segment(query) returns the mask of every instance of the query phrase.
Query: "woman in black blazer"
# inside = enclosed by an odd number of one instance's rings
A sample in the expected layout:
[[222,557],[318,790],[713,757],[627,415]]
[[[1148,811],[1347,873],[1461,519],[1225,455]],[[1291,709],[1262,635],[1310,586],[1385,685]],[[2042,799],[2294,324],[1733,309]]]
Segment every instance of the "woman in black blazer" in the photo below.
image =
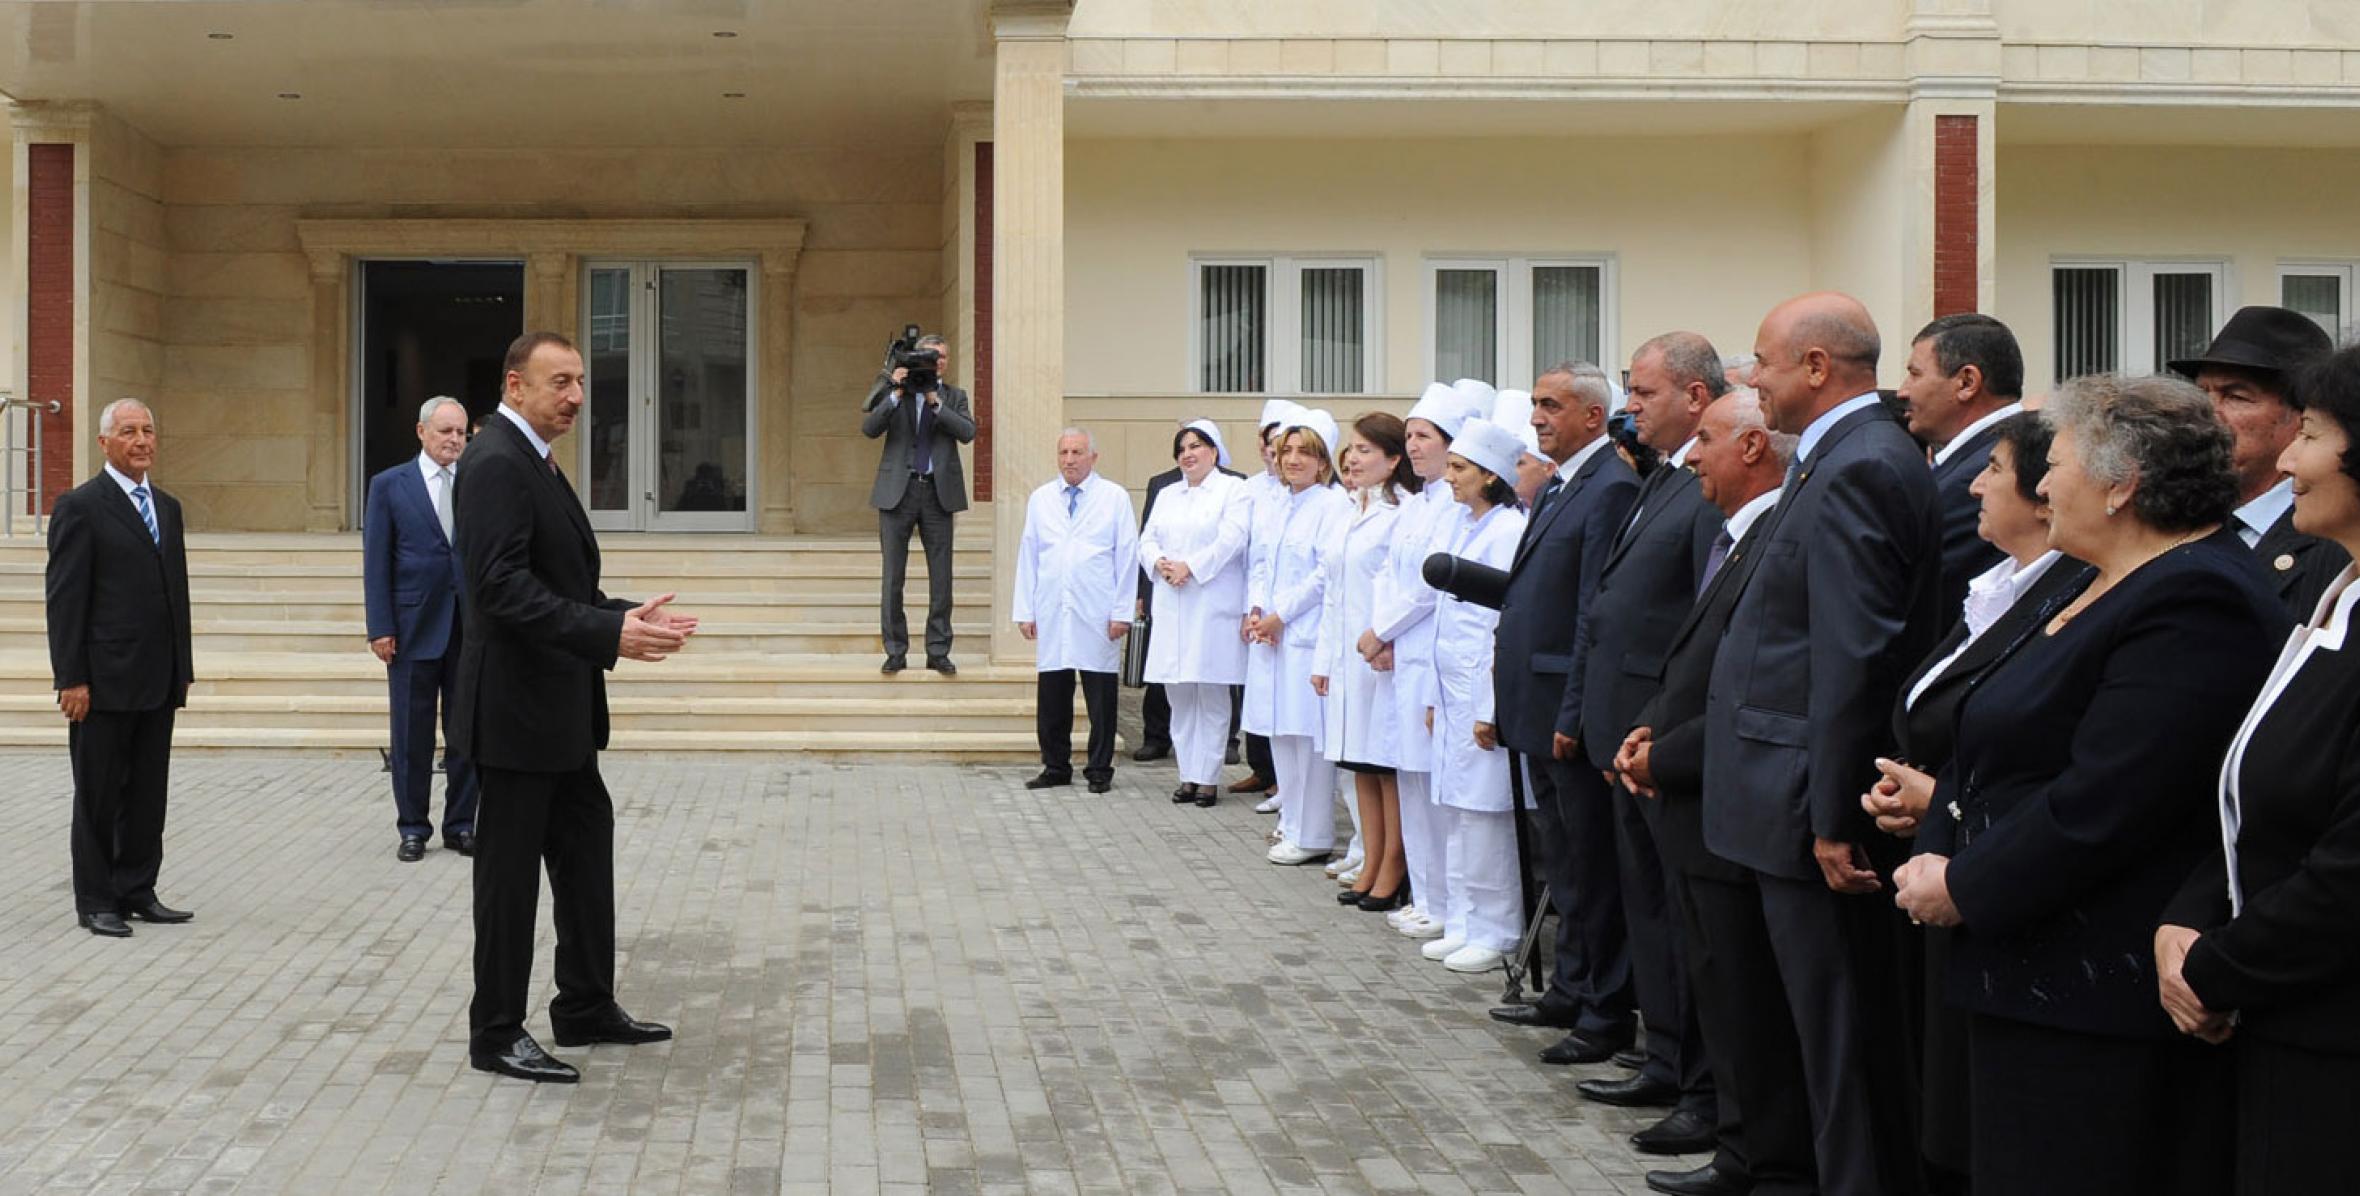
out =
[[[2029,627],[2056,610],[2051,600],[2087,585],[2090,569],[2049,546],[2050,510],[2037,491],[2047,473],[2051,435],[2048,423],[2036,412],[2023,412],[1997,423],[1988,462],[1969,489],[1982,503],[1978,534],[2005,554],[2002,560],[1969,584],[1962,618],[1903,685],[1894,707],[1894,738],[1900,758],[1874,761],[1882,777],[1862,800],[1884,833],[1913,838],[1929,807],[1936,774],[1953,755],[1958,707],[1978,679]],[[1932,1193],[1955,1196],[1969,1191],[1967,1016],[1941,995],[1951,953],[1950,930],[1928,926],[1922,935],[1923,1013],[1920,1025],[1922,1144]]]
[[2228,435],[2201,392],[2178,379],[2098,377],[2068,382],[2046,413],[2055,435],[2041,492],[2052,506],[2051,545],[2095,567],[2089,585],[2028,625],[1961,703],[1954,757],[1944,766],[1913,858],[1896,873],[1900,907],[1920,922],[1957,927],[1945,994],[1970,1013],[1971,1170],[1976,1189],[2011,1196],[2105,1193],[2218,1195],[2229,1173],[2219,1127],[2227,1112],[2218,1051],[2180,1036],[2153,998],[2152,927],[2189,872],[2220,845],[2210,819],[2213,768],[2267,672],[2285,613],[2244,543],[2222,526],[2236,502]]
[[[2219,778],[2221,827],[2232,856],[2211,858],[2183,890],[2154,939],[2163,1004],[2181,1030],[2213,1042],[2231,1040],[2237,1108],[2235,1192],[2245,1195],[2347,1191],[2355,1187],[2348,1136],[2360,1122],[2360,643],[2351,639],[2359,567],[2347,567],[2326,592],[2309,625],[2295,631],[2230,748]],[[2296,530],[2333,541],[2360,555],[2360,457],[2353,456],[2351,430],[2360,428],[2360,347],[2351,346],[2299,379],[2291,396],[2302,410],[2302,431],[2279,463],[2294,478]]]

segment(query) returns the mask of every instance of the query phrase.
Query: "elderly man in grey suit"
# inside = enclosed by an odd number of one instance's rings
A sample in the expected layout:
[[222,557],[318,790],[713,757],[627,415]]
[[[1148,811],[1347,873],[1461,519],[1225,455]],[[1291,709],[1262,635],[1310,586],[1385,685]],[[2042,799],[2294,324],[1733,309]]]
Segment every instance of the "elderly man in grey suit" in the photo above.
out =
[[[870,501],[879,512],[884,563],[880,624],[886,655],[881,671],[890,675],[904,670],[909,642],[904,596],[909,539],[914,528],[923,544],[929,575],[929,610],[924,632],[928,668],[949,676],[957,671],[950,658],[951,642],[953,513],[966,509],[968,502],[958,446],[972,442],[976,429],[966,392],[943,381],[920,394],[909,394],[905,369],[898,367],[879,375],[863,408],[862,434],[886,439]],[[946,342],[940,336],[925,336],[915,346],[937,354],[937,375],[947,372],[950,360]]]

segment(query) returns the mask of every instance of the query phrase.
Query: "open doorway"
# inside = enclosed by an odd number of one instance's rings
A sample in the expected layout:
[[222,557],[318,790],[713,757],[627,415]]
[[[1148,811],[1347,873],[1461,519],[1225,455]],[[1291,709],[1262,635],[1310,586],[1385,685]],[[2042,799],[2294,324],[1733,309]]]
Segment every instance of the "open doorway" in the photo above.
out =
[[472,422],[492,412],[500,400],[503,356],[510,342],[521,333],[524,277],[522,262],[476,261],[368,261],[361,263],[360,376],[358,380],[361,466],[352,508],[358,525],[366,480],[420,452],[414,429],[420,407],[430,396],[447,395],[465,403]]

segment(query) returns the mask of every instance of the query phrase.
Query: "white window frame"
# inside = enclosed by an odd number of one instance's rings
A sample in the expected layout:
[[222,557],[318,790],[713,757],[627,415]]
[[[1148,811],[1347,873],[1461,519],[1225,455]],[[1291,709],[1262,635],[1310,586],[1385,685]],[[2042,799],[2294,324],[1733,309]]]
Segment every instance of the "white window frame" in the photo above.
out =
[[[2054,304],[2055,272],[2061,269],[2112,269],[2116,271],[2118,326],[2116,330],[2116,359],[2120,373],[2143,376],[2163,368],[2155,363],[2154,308],[2153,282],[2157,275],[2204,274],[2212,277],[2210,331],[2217,332],[2227,318],[2227,306],[2234,279],[2229,262],[2224,257],[2135,257],[2052,257],[2049,293]],[[2054,370],[2056,347],[2052,342],[2050,368]],[[2053,337],[2055,313],[2052,305],[2051,328]]]
[[[1358,267],[1364,271],[1362,389],[1352,394],[1383,394],[1383,259],[1376,253],[1324,252],[1296,254],[1190,253],[1188,271],[1187,373],[1189,393],[1244,394],[1291,397],[1320,393],[1302,391],[1301,312],[1301,279],[1304,269]],[[1203,388],[1203,269],[1209,266],[1256,266],[1265,268],[1264,388],[1260,391],[1208,392]]]
[[2275,302],[2283,306],[2285,302],[2284,283],[2290,277],[2335,277],[2339,283],[2339,327],[2330,331],[2331,339],[2340,344],[2346,339],[2345,330],[2355,326],[2354,302],[2356,277],[2360,277],[2360,263],[2327,259],[2295,259],[2280,261],[2275,272],[2277,285],[2274,296]]
[[1558,363],[1535,361],[1532,331],[1534,271],[1539,268],[1565,267],[1597,269],[1600,273],[1599,334],[1600,357],[1617,353],[1619,294],[1617,258],[1611,253],[1540,253],[1508,255],[1459,254],[1427,256],[1423,275],[1422,366],[1425,378],[1448,382],[1436,374],[1437,275],[1440,270],[1492,270],[1501,279],[1497,291],[1503,307],[1495,320],[1495,375],[1505,387],[1527,386],[1540,370]]

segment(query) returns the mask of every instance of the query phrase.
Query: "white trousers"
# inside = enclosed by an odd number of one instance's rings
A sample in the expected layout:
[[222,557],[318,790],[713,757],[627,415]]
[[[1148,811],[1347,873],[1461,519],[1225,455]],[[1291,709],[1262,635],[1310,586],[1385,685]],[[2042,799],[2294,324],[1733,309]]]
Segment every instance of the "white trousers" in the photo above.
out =
[[1339,768],[1334,770],[1337,799],[1343,806],[1352,824],[1352,835],[1345,852],[1345,859],[1364,859],[1363,852],[1364,848],[1362,820],[1358,798],[1358,774]]
[[1218,684],[1175,683],[1164,686],[1171,709],[1171,734],[1180,781],[1218,787],[1225,757],[1231,704],[1230,686]]
[[1412,899],[1419,909],[1439,918],[1447,893],[1446,870],[1447,828],[1431,798],[1431,773],[1406,771],[1397,773],[1402,841]]
[[1434,808],[1447,827],[1446,900],[1441,914],[1447,937],[1506,953],[1518,945],[1522,934],[1521,880],[1518,874],[1514,820],[1511,811],[1479,812],[1438,805]]
[[1284,840],[1311,851],[1333,850],[1336,797],[1335,765],[1319,752],[1312,737],[1283,735],[1270,737],[1271,752],[1281,799],[1279,828]]

